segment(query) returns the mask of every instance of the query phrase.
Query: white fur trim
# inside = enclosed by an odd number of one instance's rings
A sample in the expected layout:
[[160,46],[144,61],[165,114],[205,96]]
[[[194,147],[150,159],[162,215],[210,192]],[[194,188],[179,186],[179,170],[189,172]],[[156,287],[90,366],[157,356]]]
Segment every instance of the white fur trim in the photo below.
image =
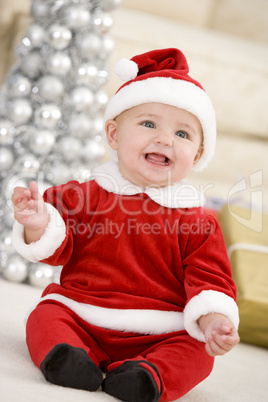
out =
[[126,59],[127,58],[122,58],[115,64],[114,71],[117,76],[123,81],[129,81],[135,79],[137,75],[138,71],[138,66],[134,61]]
[[66,306],[76,313],[80,317],[87,322],[93,325],[104,328],[118,331],[131,332],[142,334],[161,334],[184,330],[183,317],[183,313],[179,312],[154,310],[132,309],[112,309],[95,306],[77,302],[62,295],[58,294],[50,294],[38,300],[38,301],[29,312],[26,320],[37,305],[44,300],[54,300],[59,302]]
[[208,163],[213,156],[215,151],[216,137],[216,121],[214,108],[207,93],[196,85],[187,81],[170,78],[159,77],[149,78],[145,80],[132,82],[121,89],[111,98],[107,105],[104,120],[113,119],[121,113],[126,110],[144,103],[161,103],[181,108],[195,115],[199,120],[203,130],[204,142],[204,151],[202,156],[192,170],[201,171]]
[[150,198],[158,204],[170,208],[190,208],[204,206],[205,202],[205,195],[198,191],[196,187],[187,180],[183,180],[172,185],[159,188],[147,187],[143,188],[135,185],[123,178],[119,170],[118,165],[115,161],[109,161],[94,170],[92,176],[100,186],[109,192],[112,192],[116,194],[127,195],[133,195],[143,193],[147,194]]
[[202,342],[205,342],[205,337],[198,324],[197,321],[201,316],[211,313],[219,313],[224,315],[228,317],[233,323],[237,330],[239,323],[239,314],[237,305],[234,299],[221,292],[210,290],[206,291],[203,291],[198,295],[194,297],[189,301],[184,310],[184,325],[187,332],[194,338]]
[[64,240],[66,235],[66,231],[65,224],[62,218],[57,210],[50,204],[46,203],[47,210],[50,215],[50,220],[45,232],[41,238],[37,242],[33,242],[29,244],[25,244],[24,233],[24,226],[16,221],[13,228],[12,237],[12,242],[13,246],[18,253],[28,260],[32,262],[40,261],[53,255],[54,253],[60,246]]

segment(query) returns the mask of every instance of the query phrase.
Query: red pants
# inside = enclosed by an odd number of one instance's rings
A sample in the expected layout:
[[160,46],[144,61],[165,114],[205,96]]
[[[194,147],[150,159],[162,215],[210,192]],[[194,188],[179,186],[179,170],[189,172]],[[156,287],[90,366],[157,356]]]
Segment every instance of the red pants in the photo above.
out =
[[72,346],[83,348],[94,362],[104,371],[109,371],[118,366],[125,360],[146,360],[155,365],[159,371],[163,387],[162,401],[171,401],[181,397],[203,380],[209,375],[213,367],[214,358],[208,356],[202,343],[192,338],[184,331],[158,335],[145,335],[121,332],[100,328],[87,323],[65,306],[55,301],[44,301],[38,305],[28,318],[26,329],[26,340],[32,360],[40,369],[41,363],[50,350],[58,343],[67,343]]

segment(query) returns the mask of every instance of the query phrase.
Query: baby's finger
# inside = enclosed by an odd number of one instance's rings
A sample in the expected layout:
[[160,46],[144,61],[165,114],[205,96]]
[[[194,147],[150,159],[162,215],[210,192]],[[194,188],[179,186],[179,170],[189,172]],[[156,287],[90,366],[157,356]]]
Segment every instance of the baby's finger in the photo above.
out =
[[212,356],[223,355],[228,352],[232,349],[233,345],[226,344],[223,340],[220,335],[217,335],[212,338],[207,342],[206,347],[207,352]]
[[[217,333],[213,333],[213,339],[216,344],[223,350],[226,352],[230,351],[238,342],[239,340],[238,334],[237,336],[236,333],[234,333],[227,335],[223,335],[216,332]],[[237,341],[236,339],[237,337]]]
[[230,326],[224,325],[220,328],[219,336],[220,335],[224,342],[225,342],[231,345],[234,345],[238,343],[240,339],[237,331],[234,326]]
[[37,201],[41,199],[42,199],[42,197],[38,189],[36,182],[32,181],[29,186],[30,188],[32,199]]
[[45,205],[45,203],[41,194],[38,189],[36,182],[32,182],[30,183],[30,187],[33,203],[33,204],[31,207],[35,206],[36,212],[42,214],[47,212]]
[[27,191],[27,188],[21,187],[15,187],[13,191],[13,193],[11,199],[13,203],[17,203],[21,201],[21,199],[25,198],[27,195],[26,196],[25,191]]
[[212,339],[206,343],[205,348],[207,352],[210,356],[214,357],[218,355],[222,355],[225,354],[225,351],[222,350],[219,345],[215,344],[217,343]]
[[221,328],[222,333],[228,335],[233,333],[234,329],[233,327],[230,327],[226,325],[222,325]]

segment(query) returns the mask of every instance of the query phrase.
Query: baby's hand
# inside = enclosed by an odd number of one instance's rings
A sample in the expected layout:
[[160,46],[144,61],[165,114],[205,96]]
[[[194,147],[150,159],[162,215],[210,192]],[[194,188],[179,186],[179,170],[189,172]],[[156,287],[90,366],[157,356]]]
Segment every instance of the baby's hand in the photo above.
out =
[[49,220],[49,215],[42,197],[38,190],[36,182],[31,182],[29,188],[17,187],[15,188],[12,196],[12,200],[14,208],[14,216],[17,221],[23,225],[28,233],[35,232],[35,237],[37,238],[33,240],[38,240],[46,228],[48,224]]
[[208,354],[211,356],[223,355],[232,349],[236,345],[237,345],[240,339],[238,333],[233,324],[226,316],[219,314],[209,314],[208,316],[204,316],[203,327],[203,332],[205,336],[206,343],[205,348]]

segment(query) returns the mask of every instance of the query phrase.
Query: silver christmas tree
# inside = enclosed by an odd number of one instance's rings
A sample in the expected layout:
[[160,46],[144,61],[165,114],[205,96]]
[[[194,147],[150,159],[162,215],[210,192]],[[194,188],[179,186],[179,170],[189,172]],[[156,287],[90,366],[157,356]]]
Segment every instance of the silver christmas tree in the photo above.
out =
[[16,282],[25,282],[42,287],[57,279],[59,272],[44,264],[30,264],[16,253],[11,244],[11,233],[14,220],[11,199],[12,192],[15,186],[27,186],[31,180],[36,180],[41,191],[51,186],[71,180],[85,181],[89,179],[92,169],[105,159],[106,150],[102,141],[103,119],[103,111],[108,99],[107,95],[102,88],[108,77],[107,60],[115,45],[108,33],[113,21],[110,12],[120,4],[121,0],[33,0],[31,11],[33,20],[15,51],[17,62],[7,75],[0,94],[0,179],[1,183],[0,216],[1,227],[0,252],[1,275],[6,279]]

